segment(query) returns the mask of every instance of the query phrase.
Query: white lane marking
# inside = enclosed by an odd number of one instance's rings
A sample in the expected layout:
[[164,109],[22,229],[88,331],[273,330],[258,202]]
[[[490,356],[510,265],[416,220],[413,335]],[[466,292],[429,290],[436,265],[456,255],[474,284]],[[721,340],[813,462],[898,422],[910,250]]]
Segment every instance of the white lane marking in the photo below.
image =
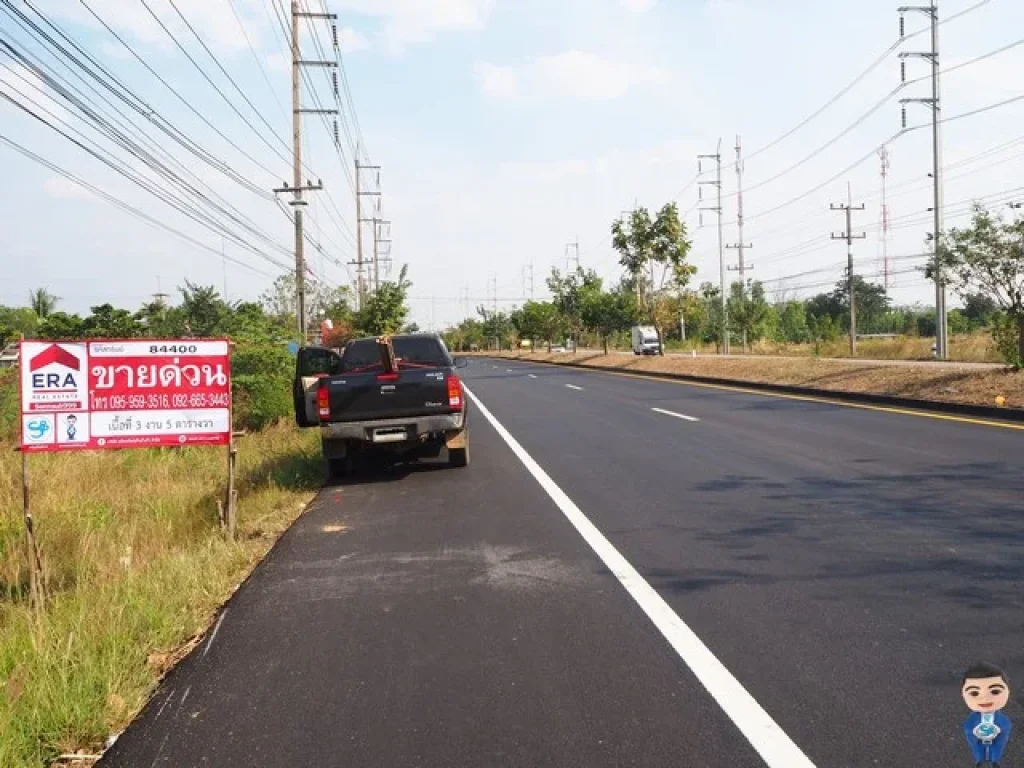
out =
[[539,378],[536,375],[532,374],[528,374],[530,378],[535,379]]
[[710,694],[770,768],[815,768],[813,763],[652,587],[644,579],[473,393],[467,388],[466,393],[476,406],[598,556],[616,577]]
[[575,385],[569,384],[565,384],[566,387],[577,391],[584,391],[583,388]]
[[205,646],[202,656],[202,658],[205,658],[210,649],[226,615],[228,609],[225,609],[221,614],[216,623],[213,631],[210,636],[210,637]]
[[693,417],[683,414],[658,408],[652,408],[651,410],[657,413],[692,422],[699,422],[700,418]]
[[505,372],[512,373],[514,372],[514,369],[509,368],[505,370],[507,371]]

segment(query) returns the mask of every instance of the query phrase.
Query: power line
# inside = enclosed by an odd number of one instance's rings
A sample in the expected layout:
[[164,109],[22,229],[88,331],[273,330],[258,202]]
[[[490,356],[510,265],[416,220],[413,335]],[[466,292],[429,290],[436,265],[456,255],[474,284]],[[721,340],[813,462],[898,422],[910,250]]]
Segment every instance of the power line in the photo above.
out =
[[[144,149],[73,95],[66,91],[58,84],[52,82],[44,73],[36,72],[48,85],[79,109],[88,121],[92,121],[98,129],[111,141],[141,161],[149,168],[183,189],[187,193],[200,198],[202,202],[226,216],[244,229],[285,253],[286,251],[256,227],[252,222],[226,202],[222,205],[209,197],[185,180]],[[79,131],[63,122],[54,114],[10,84],[9,88],[41,110],[91,144],[96,151],[111,157],[108,153]],[[120,171],[123,175],[130,176],[135,173],[132,169],[121,166]],[[212,222],[213,218],[193,208],[193,212]],[[30,83],[25,77],[16,72],[16,76],[24,82]],[[6,42],[0,41],[0,45],[10,49]],[[177,162],[173,157],[169,155],[171,162]]]
[[[152,225],[176,236],[198,248],[207,251],[222,259],[221,252],[147,214],[122,200],[87,182],[35,153],[0,133],[0,141],[17,152],[98,196],[122,210]],[[229,256],[222,256],[229,262],[263,276],[273,279],[275,276],[246,263]]]

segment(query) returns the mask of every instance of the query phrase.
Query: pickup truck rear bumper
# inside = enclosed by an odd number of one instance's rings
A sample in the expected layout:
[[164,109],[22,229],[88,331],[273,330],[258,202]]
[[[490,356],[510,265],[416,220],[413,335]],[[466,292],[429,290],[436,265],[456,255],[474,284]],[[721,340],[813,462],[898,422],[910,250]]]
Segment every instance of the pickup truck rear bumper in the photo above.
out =
[[405,428],[408,441],[416,440],[425,435],[456,432],[464,429],[466,422],[465,412],[459,413],[421,416],[404,419],[400,418],[367,421],[335,422],[320,425],[321,437],[325,445],[333,441],[357,441],[374,442],[374,433],[380,429],[392,430],[399,428]]

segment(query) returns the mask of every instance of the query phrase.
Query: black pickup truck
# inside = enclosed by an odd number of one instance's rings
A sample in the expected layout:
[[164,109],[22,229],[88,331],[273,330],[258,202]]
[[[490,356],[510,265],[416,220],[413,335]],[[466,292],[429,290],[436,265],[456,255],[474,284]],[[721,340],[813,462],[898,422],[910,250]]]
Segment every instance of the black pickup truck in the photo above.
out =
[[466,393],[455,369],[465,367],[465,359],[454,360],[437,334],[410,334],[388,337],[356,339],[348,344],[341,353],[321,347],[306,347],[299,349],[293,391],[296,419],[300,427],[320,427],[323,453],[332,474],[351,473],[355,460],[390,452],[406,458],[437,457],[446,448],[450,466],[465,467],[469,460]]

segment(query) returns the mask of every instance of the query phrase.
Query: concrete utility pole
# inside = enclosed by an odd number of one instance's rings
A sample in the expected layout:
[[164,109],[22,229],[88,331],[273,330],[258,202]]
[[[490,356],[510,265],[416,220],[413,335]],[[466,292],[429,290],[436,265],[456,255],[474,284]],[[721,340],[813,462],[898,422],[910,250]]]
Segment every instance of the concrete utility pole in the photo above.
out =
[[[359,147],[357,147],[355,162],[356,206],[357,222],[357,260],[349,263],[357,267],[357,298],[359,307],[364,306],[366,295],[367,280],[364,274],[367,262],[363,256],[362,229],[363,223],[374,222],[374,247],[376,251],[376,223],[380,209],[380,166],[362,165],[359,158]],[[369,191],[363,190],[361,170],[372,170],[377,172],[375,178],[376,183],[374,189]],[[374,216],[364,218],[362,212],[362,199],[365,195],[374,197]],[[376,270],[376,258],[374,264]]]
[[307,113],[324,114],[337,114],[337,110],[325,109],[304,109],[301,104],[300,76],[302,67],[337,67],[337,61],[315,60],[302,60],[300,50],[299,19],[334,20],[337,14],[303,12],[299,10],[298,0],[291,0],[292,35],[291,46],[292,63],[293,159],[293,182],[290,188],[286,181],[281,188],[273,189],[275,193],[292,193],[293,198],[289,203],[293,208],[295,235],[295,263],[297,327],[301,341],[305,342],[307,333],[305,278],[306,268],[304,253],[303,211],[308,202],[303,199],[303,192],[323,190],[323,184],[319,179],[315,186],[310,179],[303,186],[302,177],[302,115]]
[[888,249],[889,235],[889,226],[890,214],[887,196],[887,185],[888,173],[891,167],[889,148],[884,145],[879,151],[881,163],[881,228],[880,233],[881,239],[883,283],[886,294],[888,294],[890,285],[890,266]]
[[[744,169],[744,163],[742,157],[742,149],[741,138],[737,135],[736,152],[737,198],[737,211],[738,243],[725,246],[729,249],[738,250],[738,267],[728,267],[729,271],[739,271],[741,287],[741,296],[745,302],[746,283],[746,269],[752,269],[754,265],[747,265],[745,261],[745,251],[754,246],[744,241],[743,177]],[[747,352],[748,342],[746,329],[744,329],[742,341],[744,352]]]
[[854,207],[852,203],[852,191],[848,182],[848,200],[846,204],[831,204],[830,209],[834,211],[844,211],[846,216],[846,231],[840,234],[832,233],[832,240],[846,240],[848,247],[848,291],[850,307],[850,351],[852,356],[856,356],[857,351],[856,344],[857,333],[856,326],[855,280],[852,244],[854,239],[866,239],[866,232],[856,235],[852,234],[852,212],[856,210],[861,211],[865,210],[864,204]]
[[716,153],[698,155],[698,172],[702,173],[701,161],[705,159],[714,159],[717,167],[716,181],[698,181],[699,200],[703,200],[703,186],[710,185],[717,187],[717,204],[713,207],[701,207],[700,225],[703,226],[703,211],[715,211],[718,216],[718,244],[720,264],[720,280],[722,323],[722,332],[721,349],[723,354],[729,354],[730,350],[726,282],[726,270],[723,239],[722,172],[721,139],[719,139]]
[[943,230],[943,210],[944,206],[942,176],[941,103],[939,43],[939,17],[937,0],[932,0],[929,6],[903,6],[898,9],[900,16],[900,39],[905,37],[905,14],[912,11],[927,14],[931,23],[931,52],[904,52],[900,54],[902,82],[906,82],[905,59],[911,57],[930,59],[932,66],[932,97],[900,99],[903,106],[903,126],[906,130],[906,103],[926,104],[932,108],[933,169],[934,215],[934,231],[933,236],[935,285],[936,293],[936,346],[938,359],[948,359],[948,324],[945,289],[940,260],[940,240]]

